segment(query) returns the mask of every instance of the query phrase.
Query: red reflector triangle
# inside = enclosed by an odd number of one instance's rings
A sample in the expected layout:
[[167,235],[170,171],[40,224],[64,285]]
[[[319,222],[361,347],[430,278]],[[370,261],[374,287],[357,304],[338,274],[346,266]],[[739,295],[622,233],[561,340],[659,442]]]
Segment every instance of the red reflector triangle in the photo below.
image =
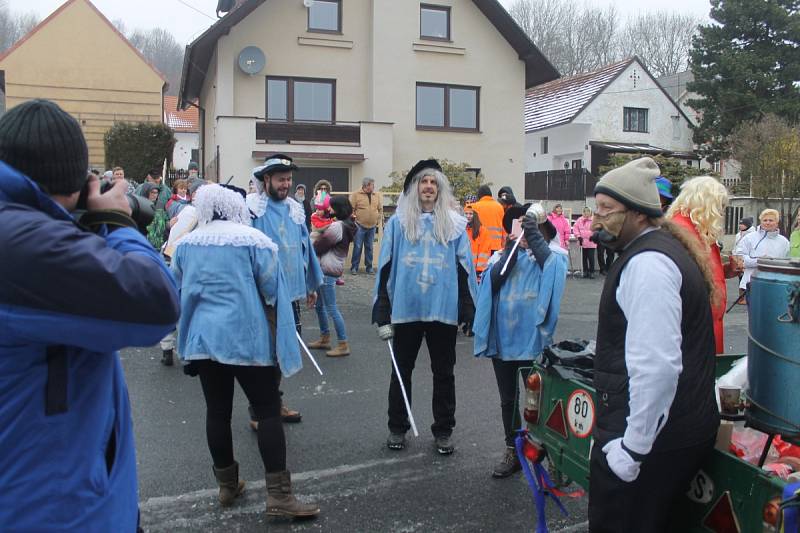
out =
[[568,437],[565,417],[564,413],[562,400],[559,400],[544,425],[567,440]]
[[715,504],[704,520],[703,525],[716,533],[741,533],[741,529],[736,515],[734,511],[732,502],[729,491],[725,491]]

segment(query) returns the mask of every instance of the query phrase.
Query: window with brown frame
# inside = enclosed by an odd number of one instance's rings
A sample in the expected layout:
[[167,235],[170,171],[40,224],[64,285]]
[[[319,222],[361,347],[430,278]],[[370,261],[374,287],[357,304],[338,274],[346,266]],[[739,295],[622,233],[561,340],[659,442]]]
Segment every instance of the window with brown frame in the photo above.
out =
[[420,4],[420,39],[451,41],[451,8],[448,6],[441,6],[429,4]]
[[331,79],[266,76],[266,120],[274,122],[323,122],[330,123],[335,122],[335,103],[336,81]]
[[312,5],[308,8],[308,31],[312,32],[335,33],[341,33],[342,29],[342,0],[315,0]]
[[426,83],[416,83],[416,128],[422,130],[440,130],[478,132],[480,127],[479,118],[479,99],[480,89],[476,87]]

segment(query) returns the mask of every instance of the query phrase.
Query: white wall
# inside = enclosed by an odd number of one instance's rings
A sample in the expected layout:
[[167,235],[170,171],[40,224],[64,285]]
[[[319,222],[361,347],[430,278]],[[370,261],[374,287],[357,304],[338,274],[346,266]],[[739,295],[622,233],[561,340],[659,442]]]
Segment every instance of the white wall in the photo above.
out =
[[187,169],[188,165],[191,160],[192,150],[199,149],[200,139],[199,132],[175,132],[176,143],[173,152],[173,166],[177,169]]
[[[590,168],[590,155],[589,136],[591,128],[589,124],[572,123],[525,134],[525,172],[534,172],[550,170],[563,170],[563,164],[579,158],[583,160],[583,168]],[[548,154],[541,154],[541,138],[548,136]]]
[[[634,62],[578,115],[573,122],[592,124],[590,139],[596,141],[631,143],[645,143],[675,151],[690,151],[694,149],[691,130],[688,122],[668,97],[638,63]],[[648,108],[648,132],[644,133],[623,131],[623,107]],[[672,116],[679,117],[678,139],[674,137]],[[638,77],[635,89],[631,76],[635,70]]]

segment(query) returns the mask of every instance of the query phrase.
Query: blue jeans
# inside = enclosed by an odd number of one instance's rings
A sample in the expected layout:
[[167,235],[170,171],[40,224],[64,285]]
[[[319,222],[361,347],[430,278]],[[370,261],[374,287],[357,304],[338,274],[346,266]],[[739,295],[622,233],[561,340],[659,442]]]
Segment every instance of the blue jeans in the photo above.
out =
[[372,271],[373,251],[373,245],[376,227],[366,229],[356,224],[357,231],[354,237],[354,243],[352,255],[351,271],[357,271],[360,263],[362,247],[363,243],[364,253],[364,262],[366,271]]
[[336,304],[335,285],[336,277],[325,275],[322,286],[318,291],[318,296],[315,307],[318,317],[321,335],[326,335],[330,333],[329,322],[329,316],[333,318],[334,326],[339,341],[347,341],[344,320]]

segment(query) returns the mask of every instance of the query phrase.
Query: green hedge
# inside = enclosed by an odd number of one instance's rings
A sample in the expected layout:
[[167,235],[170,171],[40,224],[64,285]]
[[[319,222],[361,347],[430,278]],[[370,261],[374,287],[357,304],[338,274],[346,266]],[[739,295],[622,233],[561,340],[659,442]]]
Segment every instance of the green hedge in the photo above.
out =
[[166,158],[169,167],[171,163],[175,140],[173,130],[164,124],[143,122],[137,123],[129,123],[119,122],[107,131],[104,137],[105,157],[106,168],[110,169],[116,166],[124,167],[127,178],[141,183],[150,169],[156,168],[161,169]]

